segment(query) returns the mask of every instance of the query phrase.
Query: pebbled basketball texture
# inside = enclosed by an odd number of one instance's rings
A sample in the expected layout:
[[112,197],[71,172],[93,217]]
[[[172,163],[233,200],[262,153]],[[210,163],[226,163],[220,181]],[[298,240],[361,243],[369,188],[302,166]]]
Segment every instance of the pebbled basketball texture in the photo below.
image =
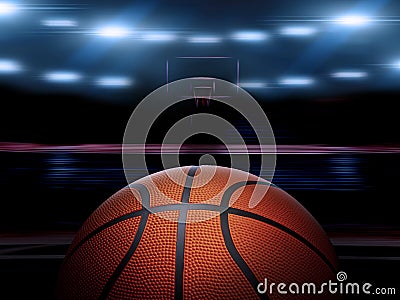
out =
[[316,220],[292,197],[267,181],[242,171],[222,167],[202,166],[198,167],[185,167],[167,170],[143,178],[117,192],[101,205],[82,226],[71,245],[62,264],[57,290],[58,299],[286,299],[334,299],[334,295],[281,295],[276,290],[271,294],[259,294],[256,287],[266,279],[271,283],[315,283],[316,285],[336,279],[337,259],[328,238]]

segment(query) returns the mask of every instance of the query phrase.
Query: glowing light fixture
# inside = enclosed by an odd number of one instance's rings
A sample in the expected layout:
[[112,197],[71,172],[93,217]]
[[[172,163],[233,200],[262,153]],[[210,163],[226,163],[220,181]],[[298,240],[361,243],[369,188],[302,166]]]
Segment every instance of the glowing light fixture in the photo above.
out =
[[143,40],[149,41],[160,42],[164,42],[173,41],[177,39],[176,35],[166,32],[150,32],[148,33],[144,33],[142,37]]
[[0,59],[0,74],[11,74],[18,73],[22,71],[22,67],[21,66],[18,62],[11,60]]
[[68,71],[54,71],[56,72],[51,72],[47,73],[44,75],[44,79],[49,82],[60,83],[72,83],[80,81],[82,77],[79,73]]
[[239,86],[243,88],[250,89],[258,89],[265,88],[267,87],[267,83],[263,82],[253,81],[255,82],[243,82],[239,83]]
[[298,26],[291,26],[287,27],[284,27],[280,29],[280,33],[281,35],[290,36],[310,36],[314,35],[317,31],[316,29],[312,27]]
[[283,78],[278,82],[282,85],[289,86],[307,86],[311,85],[315,83],[314,79],[309,77],[285,77],[287,78]]
[[129,36],[131,33],[131,32],[128,28],[124,27],[114,26],[106,26],[108,27],[103,27],[96,31],[96,35],[109,38],[121,38]]
[[339,71],[341,72],[336,72],[331,74],[332,79],[333,78],[342,79],[359,79],[368,77],[368,73],[367,72],[359,71]]
[[237,32],[232,35],[232,38],[235,40],[240,41],[255,42],[267,40],[268,36],[265,32],[259,31],[240,31],[242,32]]
[[362,26],[367,24],[371,22],[371,19],[365,16],[359,15],[348,15],[340,17],[339,18],[335,20],[335,23],[346,26]]
[[74,20],[66,19],[45,19],[47,20],[42,20],[41,23],[43,26],[52,27],[75,27],[79,24]]
[[131,79],[127,77],[117,76],[105,76],[97,79],[95,82],[96,85],[102,87],[114,88],[123,87],[127,87],[132,85],[132,81]]
[[188,42],[193,43],[219,43],[221,42],[221,38],[216,36],[193,36],[188,38]]
[[18,10],[18,6],[15,4],[8,2],[0,2],[0,16],[3,15],[9,15],[13,14]]

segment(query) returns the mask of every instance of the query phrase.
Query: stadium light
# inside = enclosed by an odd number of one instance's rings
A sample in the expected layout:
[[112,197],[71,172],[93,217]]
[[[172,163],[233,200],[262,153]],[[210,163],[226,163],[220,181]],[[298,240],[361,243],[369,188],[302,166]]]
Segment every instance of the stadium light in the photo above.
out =
[[396,69],[400,69],[400,61],[396,62],[392,64],[391,63],[391,67]]
[[114,26],[106,26],[108,27],[103,27],[96,31],[96,35],[109,38],[121,38],[129,36],[131,32],[128,28],[124,27]]
[[267,87],[267,83],[263,82],[253,81],[255,82],[240,82],[239,85],[240,87],[248,89],[260,89],[265,88]]
[[44,77],[45,80],[50,82],[59,83],[71,83],[78,82],[82,77],[79,73],[68,71],[58,71],[54,72],[50,72],[45,74]]
[[337,24],[347,26],[362,26],[367,24],[372,21],[368,17],[360,15],[346,15],[348,16],[344,16],[340,17],[334,21]]
[[166,32],[148,32],[150,33],[145,33],[142,35],[142,39],[148,41],[160,42],[164,42],[173,41],[177,39],[176,35]]
[[43,26],[52,27],[75,27],[79,24],[74,20],[66,19],[45,19],[47,20],[42,20],[41,23]]
[[0,74],[11,74],[18,73],[22,71],[22,67],[21,66],[18,62],[11,60],[6,60],[2,59],[4,60],[0,60]]
[[188,42],[193,43],[219,43],[221,42],[221,38],[216,36],[193,36],[188,38]]
[[8,2],[0,2],[0,16],[3,15],[9,15],[13,14],[18,10],[18,6],[15,4]]
[[268,36],[265,32],[259,31],[240,31],[242,32],[237,32],[232,35],[232,39],[239,41],[252,42],[264,41],[265,40],[269,37]]
[[339,71],[341,72],[336,72],[331,74],[332,79],[333,78],[340,79],[359,79],[368,77],[368,73],[367,72],[359,71]]
[[95,83],[97,86],[109,88],[116,88],[127,87],[132,85],[132,81],[131,79],[127,77],[115,76],[104,76],[106,77],[101,77],[96,80]]
[[312,27],[298,26],[288,26],[290,27],[285,27],[281,28],[279,32],[280,32],[281,35],[290,36],[310,36],[314,35],[317,31],[316,29]]
[[285,77],[287,78],[282,78],[279,82],[279,84],[287,86],[308,86],[314,84],[315,80],[309,77]]

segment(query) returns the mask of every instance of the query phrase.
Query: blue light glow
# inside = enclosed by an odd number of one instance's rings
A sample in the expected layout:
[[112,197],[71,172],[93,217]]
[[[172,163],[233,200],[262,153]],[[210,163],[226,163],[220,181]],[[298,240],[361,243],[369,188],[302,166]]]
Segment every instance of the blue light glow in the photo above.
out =
[[15,4],[8,2],[0,2],[0,16],[3,15],[11,15],[15,13],[18,9],[18,6]]
[[237,32],[232,35],[232,39],[239,41],[255,42],[259,41],[263,41],[267,39],[269,37],[268,36],[265,32],[259,31],[239,31],[241,32]]
[[43,26],[52,27],[74,27],[78,26],[78,22],[74,20],[70,19],[44,19],[46,20],[42,20],[41,23]]
[[369,17],[360,15],[347,15],[338,18],[335,20],[333,21],[337,24],[347,26],[362,26],[367,24],[371,22],[372,21]]
[[130,78],[126,77],[118,76],[105,76],[97,79],[95,82],[96,85],[101,87],[112,88],[116,88],[127,87],[131,86],[133,82]]
[[266,82],[260,82],[256,81],[250,82],[250,81],[248,82],[243,82],[239,83],[239,86],[246,89],[259,89],[268,87]]
[[116,26],[107,26],[105,27],[99,28],[95,33],[96,35],[108,38],[119,38],[128,37],[131,33],[130,29],[126,27]]
[[316,28],[312,27],[298,26],[287,26],[289,27],[284,27],[279,30],[281,31],[279,31],[281,35],[290,36],[311,36],[318,32],[317,31]]
[[174,34],[166,32],[147,32],[149,33],[145,33],[142,35],[142,39],[148,41],[160,42],[164,42],[175,41],[177,38],[178,37]]
[[194,36],[188,38],[188,42],[193,43],[220,43],[222,40],[223,39],[217,36]]
[[17,62],[12,60],[0,59],[0,74],[11,74],[18,73],[22,71],[22,69],[21,65]]
[[57,71],[53,72],[50,72],[43,75],[44,79],[49,82],[60,83],[74,83],[79,81],[82,79],[82,75],[78,73],[69,71]]
[[331,76],[332,78],[341,79],[359,79],[368,77],[368,73],[363,71],[340,71],[338,72],[332,73]]
[[313,78],[309,77],[287,77],[280,79],[279,84],[287,86],[309,86],[314,84],[315,82],[315,80]]

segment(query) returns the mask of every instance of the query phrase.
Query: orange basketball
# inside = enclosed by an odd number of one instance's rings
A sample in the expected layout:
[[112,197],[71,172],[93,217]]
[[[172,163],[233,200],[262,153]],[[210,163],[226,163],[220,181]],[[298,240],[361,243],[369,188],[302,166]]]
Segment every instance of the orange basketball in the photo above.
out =
[[312,216],[293,198],[282,190],[262,179],[242,171],[211,166],[176,168],[160,172],[141,179],[118,192],[101,205],[88,219],[77,234],[68,251],[61,268],[57,294],[60,299],[287,299],[331,299],[334,295],[296,295],[280,294],[275,287],[272,293],[260,293],[260,283],[312,283],[319,284],[336,279],[337,261],[332,246],[323,230]]

